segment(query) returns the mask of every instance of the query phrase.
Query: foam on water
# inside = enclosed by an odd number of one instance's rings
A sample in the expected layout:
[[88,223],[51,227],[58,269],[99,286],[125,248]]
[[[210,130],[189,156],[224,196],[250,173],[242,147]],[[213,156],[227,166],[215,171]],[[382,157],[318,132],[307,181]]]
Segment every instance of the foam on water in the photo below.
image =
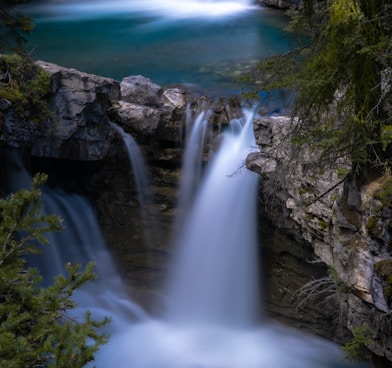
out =
[[136,368],[282,368],[339,368],[348,367],[348,363],[342,362],[342,354],[338,347],[333,344],[289,329],[271,325],[264,325],[258,328],[242,330],[210,325],[199,326],[179,325],[156,320],[150,320],[143,323],[135,324],[114,335],[108,345],[103,347],[97,356],[97,367]]

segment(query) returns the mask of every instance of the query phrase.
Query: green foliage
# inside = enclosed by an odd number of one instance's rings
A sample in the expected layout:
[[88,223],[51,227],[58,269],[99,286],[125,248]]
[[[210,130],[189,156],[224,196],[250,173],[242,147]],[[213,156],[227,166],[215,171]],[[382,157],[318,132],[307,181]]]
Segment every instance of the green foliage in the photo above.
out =
[[347,177],[347,176],[351,171],[352,170],[346,167],[338,167],[336,171],[339,178],[343,178]]
[[19,54],[25,54],[23,46],[26,40],[26,36],[32,31],[33,27],[32,19],[19,13],[14,10],[13,6],[25,2],[22,0],[0,0],[0,53],[15,52]]
[[71,297],[74,291],[95,277],[91,263],[82,271],[79,265],[66,264],[67,276],[58,276],[53,285],[47,288],[42,287],[40,283],[42,279],[37,270],[28,267],[26,256],[30,253],[37,253],[36,242],[47,244],[46,232],[61,230],[61,220],[56,215],[43,215],[40,210],[41,194],[38,187],[47,179],[44,175],[39,175],[34,178],[32,190],[22,190],[0,201],[0,367],[48,367],[55,368],[81,367],[94,359],[94,354],[107,339],[106,335],[99,332],[99,328],[108,323],[107,319],[95,321],[88,312],[83,321],[77,321],[71,318],[67,312],[76,306]]
[[335,283],[337,292],[344,293],[348,293],[350,290],[350,288],[345,284],[343,280],[339,278],[337,271],[331,266],[328,268],[328,272],[329,276],[334,282]]
[[19,119],[28,118],[34,121],[40,121],[50,119],[52,115],[48,107],[46,99],[50,86],[51,80],[49,73],[35,65],[30,58],[17,55],[6,55],[0,58],[0,98],[6,98],[11,104]]
[[327,222],[323,220],[319,220],[319,225],[322,230],[326,230],[328,228],[328,224]]
[[392,105],[390,68],[391,64],[391,33],[392,14],[390,0],[342,0],[314,2],[313,0],[305,0],[303,10],[291,12],[292,20],[288,30],[297,32],[299,45],[296,49],[288,53],[263,60],[258,67],[257,76],[251,76],[257,81],[259,89],[271,90],[278,88],[289,88],[294,96],[292,115],[297,121],[293,135],[293,142],[299,146],[305,144],[315,147],[321,154],[321,158],[334,163],[337,158],[349,155],[356,165],[383,164],[388,161],[390,143],[392,142],[390,130]]
[[351,361],[363,361],[365,358],[368,352],[367,346],[373,341],[372,335],[374,335],[372,331],[368,326],[364,325],[365,326],[358,326],[353,329],[353,340],[347,343],[343,347],[343,351],[347,359]]
[[374,194],[374,198],[380,200],[383,206],[391,206],[392,204],[392,177],[389,177],[378,191]]

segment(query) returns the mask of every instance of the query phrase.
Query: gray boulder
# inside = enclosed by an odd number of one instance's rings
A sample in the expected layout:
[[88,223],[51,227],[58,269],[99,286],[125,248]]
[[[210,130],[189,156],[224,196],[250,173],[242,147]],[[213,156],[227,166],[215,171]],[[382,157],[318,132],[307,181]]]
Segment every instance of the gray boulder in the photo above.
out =
[[131,76],[124,78],[121,82],[121,99],[126,102],[134,103],[135,104],[156,107],[160,107],[162,104],[161,97],[163,91],[161,87],[156,84],[154,84],[151,80],[140,75],[135,76]]

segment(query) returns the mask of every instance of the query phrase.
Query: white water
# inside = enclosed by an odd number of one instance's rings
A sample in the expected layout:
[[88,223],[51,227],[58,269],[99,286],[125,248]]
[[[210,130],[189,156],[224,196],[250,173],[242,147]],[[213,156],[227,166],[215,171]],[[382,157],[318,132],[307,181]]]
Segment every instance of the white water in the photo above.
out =
[[143,210],[149,196],[151,196],[150,189],[150,185],[145,164],[143,158],[142,153],[136,141],[130,134],[126,133],[122,127],[116,124],[112,124],[112,126],[120,135],[122,137],[127,154],[130,165],[130,169],[134,172],[134,179],[138,196],[138,199],[141,210]]
[[189,111],[188,110],[186,123],[188,136],[187,139],[187,148],[185,151],[183,162],[184,162],[182,170],[181,178],[180,197],[178,206],[182,209],[187,209],[192,201],[196,184],[199,184],[201,178],[203,149],[209,114],[207,111],[200,112],[194,120]]
[[106,16],[110,14],[143,14],[168,18],[171,19],[201,18],[212,18],[232,16],[236,15],[254,8],[252,0],[92,0],[76,1],[64,0],[62,1],[47,1],[43,4],[38,4],[35,8],[40,11],[48,12],[53,17],[60,17],[65,19],[74,18],[72,19],[88,18],[100,16]]
[[317,368],[348,367],[347,363],[341,363],[342,354],[338,347],[328,342],[257,319],[257,311],[261,308],[258,298],[256,239],[255,232],[255,218],[257,177],[244,169],[237,172],[245,156],[252,147],[251,114],[248,118],[248,129],[243,129],[240,134],[228,133],[208,171],[189,215],[185,218],[183,231],[178,235],[176,244],[178,255],[174,257],[168,288],[168,306],[162,319],[151,318],[135,324],[122,319],[122,330],[113,334],[110,342],[97,355],[97,367],[136,368]]
[[113,261],[109,253],[94,212],[87,200],[77,194],[67,194],[60,190],[55,190],[48,188],[43,188],[43,200],[45,212],[59,214],[63,220],[64,231],[48,234],[49,245],[43,249],[43,254],[37,257],[37,262],[42,273],[45,277],[46,283],[51,284],[51,279],[65,270],[65,263],[79,264],[85,265],[91,261],[96,263],[97,280],[93,283],[89,283],[75,293],[75,299],[79,307],[70,314],[82,320],[85,311],[90,310],[95,318],[99,319],[111,315],[115,315],[111,323],[111,333],[122,329],[123,320],[132,321],[148,320],[147,315],[139,305],[133,303],[117,271]]
[[[76,299],[80,306],[73,314],[77,317],[89,308],[96,317],[112,316],[111,341],[101,348],[93,365],[99,368],[317,368],[349,367],[347,363],[340,362],[342,355],[338,347],[322,340],[257,319],[257,310],[261,309],[257,295],[257,263],[254,213],[256,202],[257,177],[243,169],[236,172],[252,145],[253,139],[251,124],[239,134],[228,134],[208,171],[193,208],[186,220],[184,230],[177,238],[178,256],[173,261],[173,271],[169,281],[168,305],[165,318],[159,320],[149,317],[127,297],[124,287],[113,265],[93,212],[87,201],[78,196],[56,191],[45,194],[47,206],[50,212],[59,213],[65,220],[66,231],[62,236],[51,238],[51,244],[45,254],[45,274],[60,273],[63,263],[95,260],[97,264],[98,283],[78,292]],[[19,164],[15,166],[15,179],[10,172],[10,182],[22,183],[27,176]]]
[[259,175],[240,168],[254,141],[253,135],[248,133],[252,128],[253,115],[248,112],[247,121],[240,135],[226,134],[219,150],[210,166],[197,195],[194,205],[186,219],[177,240],[178,253],[173,263],[168,297],[172,299],[167,315],[170,320],[175,322],[201,324],[217,324],[226,326],[255,324],[256,310],[259,306],[258,291],[256,220],[256,194]]
[[[110,328],[111,339],[98,353],[92,366],[99,368],[335,368],[354,367],[340,361],[342,353],[336,345],[302,333],[264,321],[258,321],[257,311],[260,307],[257,301],[256,262],[253,212],[256,200],[255,191],[257,178],[243,170],[231,176],[238,168],[252,143],[253,133],[249,128],[238,135],[229,134],[209,169],[192,211],[186,221],[186,229],[178,239],[179,255],[175,258],[168,298],[172,301],[167,310],[166,317],[160,320],[149,317],[128,296],[111,260],[93,211],[87,201],[79,196],[66,194],[60,191],[46,190],[44,196],[48,211],[60,214],[65,220],[65,233],[50,236],[51,245],[45,249],[43,270],[47,277],[61,272],[66,261],[85,263],[90,260],[97,261],[98,282],[77,293],[76,300],[80,307],[72,313],[75,318],[81,318],[87,308],[97,317],[110,316],[112,320]],[[9,181],[20,187],[29,186],[28,177],[19,161],[14,159]]]

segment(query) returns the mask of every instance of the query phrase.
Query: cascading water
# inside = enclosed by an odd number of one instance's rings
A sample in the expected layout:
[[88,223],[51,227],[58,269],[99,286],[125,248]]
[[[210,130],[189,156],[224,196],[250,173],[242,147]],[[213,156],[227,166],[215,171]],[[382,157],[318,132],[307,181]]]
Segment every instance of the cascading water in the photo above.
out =
[[238,127],[229,132],[207,171],[192,207],[182,224],[182,229],[176,238],[177,253],[174,257],[168,288],[168,307],[161,319],[152,318],[135,323],[122,319],[122,329],[112,334],[111,341],[97,354],[97,366],[103,368],[114,366],[118,368],[316,368],[348,367],[348,363],[340,362],[341,352],[335,345],[258,319],[257,311],[260,307],[258,296],[256,243],[255,232],[255,218],[257,177],[240,166],[254,140],[251,123],[253,115],[249,114],[245,127],[237,135]]
[[[119,319],[142,320],[147,318],[147,314],[137,305],[131,301],[107,248],[94,212],[87,200],[76,194],[68,194],[61,190],[43,186],[42,191],[43,211],[60,215],[63,220],[64,231],[48,233],[49,245],[42,248],[42,254],[29,256],[29,262],[31,266],[38,267],[44,277],[44,284],[51,285],[54,277],[65,272],[65,264],[69,262],[84,265],[91,261],[96,262],[97,281],[89,284],[76,292],[76,300],[80,310],[74,312],[78,314],[88,309],[92,311],[94,316],[98,318],[111,314],[117,315],[117,319],[113,319],[113,329],[115,330]],[[3,195],[25,188],[31,188],[31,177],[25,168],[18,152],[14,150],[2,150],[2,163],[5,167],[7,183],[1,185]]]
[[182,172],[180,193],[179,206],[181,208],[188,208],[192,200],[195,186],[200,181],[202,168],[202,156],[203,152],[202,150],[204,143],[209,114],[205,111],[200,112],[194,120],[193,120],[188,108],[186,126],[187,124],[187,133],[190,132],[187,138],[187,146],[188,148],[185,152]]
[[[240,326],[254,324],[258,304],[257,266],[255,213],[256,209],[256,195],[258,176],[246,170],[238,172],[254,140],[251,132],[253,116],[249,111],[245,126],[239,135],[226,134],[220,148],[213,161],[200,188],[192,209],[188,215],[177,239],[178,255],[173,263],[169,296],[172,300],[168,313],[168,318],[175,322],[218,324]],[[194,128],[198,129],[198,118]],[[187,151],[193,151],[190,146]]]
[[[264,321],[257,323],[256,310],[259,306],[257,295],[254,214],[257,177],[243,169],[238,171],[252,141],[251,114],[246,128],[238,134],[228,134],[207,172],[203,183],[177,242],[179,255],[174,258],[168,298],[171,302],[163,319],[150,318],[130,300],[114,267],[91,208],[81,197],[47,189],[44,195],[49,212],[59,213],[64,219],[66,231],[60,237],[53,235],[50,246],[44,249],[43,269],[47,277],[55,273],[61,273],[66,262],[86,262],[92,260],[97,262],[98,282],[79,291],[75,298],[80,307],[72,313],[77,316],[89,308],[95,317],[111,316],[112,320],[110,328],[111,340],[98,352],[94,365],[98,368],[224,368],[318,368],[348,367],[346,363],[339,362],[341,355],[338,348],[332,344]],[[7,173],[10,182],[20,187],[29,185],[28,176],[17,159],[8,164],[13,169]]]
[[125,132],[123,128],[116,124],[110,125],[119,133],[122,138],[124,142],[125,147],[130,164],[130,166],[134,172],[134,180],[136,185],[136,189],[138,194],[138,199],[141,210],[143,211],[146,202],[151,195],[150,190],[149,191],[150,186],[145,165],[141,151],[137,143],[133,137],[129,134]]
[[67,194],[62,191],[49,188],[43,188],[43,204],[46,212],[59,214],[63,218],[64,231],[57,233],[48,233],[49,246],[43,249],[43,254],[38,256],[35,260],[49,285],[53,277],[63,272],[65,268],[65,263],[70,262],[74,264],[78,263],[85,265],[91,261],[96,263],[97,280],[93,283],[89,283],[75,293],[75,299],[79,308],[71,313],[75,315],[79,315],[86,310],[90,310],[95,318],[102,318],[109,315],[116,315],[111,324],[112,333],[119,329],[123,320],[136,321],[147,320],[147,314],[136,304],[132,302],[120,277],[109,253],[94,212],[87,200],[77,194]]

